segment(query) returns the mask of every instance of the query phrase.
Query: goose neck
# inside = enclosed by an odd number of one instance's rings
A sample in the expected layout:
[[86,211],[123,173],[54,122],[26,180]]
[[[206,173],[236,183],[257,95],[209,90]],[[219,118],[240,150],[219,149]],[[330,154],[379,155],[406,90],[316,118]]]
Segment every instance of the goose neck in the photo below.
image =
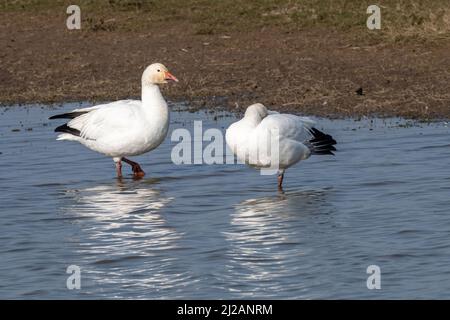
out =
[[158,86],[154,84],[149,85],[147,84],[142,86],[142,101],[143,105],[147,105],[150,104],[155,105],[155,103],[159,104],[160,103],[165,102],[160,91]]

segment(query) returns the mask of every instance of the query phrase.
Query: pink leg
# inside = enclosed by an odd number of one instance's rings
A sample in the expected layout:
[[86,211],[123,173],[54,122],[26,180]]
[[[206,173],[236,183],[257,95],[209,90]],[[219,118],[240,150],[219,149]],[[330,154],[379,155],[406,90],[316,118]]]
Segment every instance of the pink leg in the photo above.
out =
[[122,166],[121,161],[117,161],[119,162],[115,162],[117,177],[120,178],[122,177]]
[[282,185],[284,176],[284,172],[279,174],[278,175],[278,190],[281,191],[283,190]]
[[135,162],[125,158],[122,158],[123,161],[132,166],[132,170],[135,177],[138,178],[142,178],[145,174],[145,173],[142,169],[139,164]]

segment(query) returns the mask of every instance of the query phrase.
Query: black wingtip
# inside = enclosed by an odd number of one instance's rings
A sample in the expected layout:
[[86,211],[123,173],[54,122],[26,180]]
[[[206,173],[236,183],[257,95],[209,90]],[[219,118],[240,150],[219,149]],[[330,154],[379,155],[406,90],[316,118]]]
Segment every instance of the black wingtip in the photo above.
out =
[[49,120],[60,119],[73,119],[90,111],[78,111],[76,112],[72,112],[61,114],[56,115],[49,117]]
[[71,134],[75,136],[80,136],[80,131],[76,129],[70,127],[65,124],[55,128],[55,130],[53,131],[58,132],[67,133]]
[[309,131],[313,137],[313,138],[308,141],[310,149],[312,154],[321,155],[335,155],[333,151],[337,151],[334,146],[337,142],[332,138],[332,136],[324,133],[315,128],[311,128]]

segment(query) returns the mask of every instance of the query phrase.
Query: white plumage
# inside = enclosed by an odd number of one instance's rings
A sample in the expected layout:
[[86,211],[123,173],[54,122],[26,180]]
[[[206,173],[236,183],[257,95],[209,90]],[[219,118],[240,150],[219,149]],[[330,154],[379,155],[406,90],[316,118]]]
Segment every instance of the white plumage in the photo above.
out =
[[[280,114],[276,112],[267,110],[264,105],[257,103],[248,107],[242,119],[230,125],[226,132],[226,140],[227,144],[240,161],[244,162],[249,165],[259,168],[264,168],[277,166],[279,169],[279,186],[281,189],[283,176],[286,169],[302,160],[309,158],[313,154],[332,154],[336,150],[333,145],[337,142],[330,136],[325,134],[314,128],[315,121],[307,117],[301,117],[289,114]],[[275,148],[274,139],[278,142],[278,150],[271,150]],[[272,163],[275,158],[279,162],[276,164]],[[273,152],[276,152],[278,157],[274,158]]]
[[72,112],[51,117],[51,119],[66,118],[72,119],[67,123],[55,129],[56,132],[62,132],[56,140],[65,140],[76,141],[93,150],[113,158],[116,163],[117,173],[121,177],[121,160],[125,161],[131,165],[136,176],[143,176],[144,173],[138,164],[124,157],[139,155],[152,150],[159,146],[167,135],[169,123],[169,112],[167,104],[162,95],[157,84],[165,83],[169,80],[179,81],[161,64],[151,64],[144,72],[142,78],[142,101],[136,100],[123,100],[91,107],[73,110]]

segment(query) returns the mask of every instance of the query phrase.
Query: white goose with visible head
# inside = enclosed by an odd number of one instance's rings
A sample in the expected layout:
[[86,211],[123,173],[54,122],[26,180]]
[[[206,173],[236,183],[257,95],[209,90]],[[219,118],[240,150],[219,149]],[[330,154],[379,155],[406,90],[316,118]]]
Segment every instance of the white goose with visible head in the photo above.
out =
[[50,119],[72,119],[67,123],[56,128],[54,132],[62,132],[56,140],[65,140],[76,141],[93,150],[113,158],[116,165],[117,176],[122,177],[121,160],[131,165],[135,177],[142,177],[145,173],[137,163],[124,157],[139,155],[151,151],[160,145],[167,135],[169,123],[169,112],[167,104],[159,89],[158,84],[166,83],[170,80],[178,82],[177,78],[170,73],[165,66],[159,63],[154,63],[146,68],[142,76],[142,101],[136,100],[122,100],[87,108],[77,109],[71,112],[50,117]]
[[278,112],[270,111],[261,103],[257,103],[248,107],[242,119],[230,125],[226,132],[226,143],[239,160],[251,166],[259,168],[265,168],[275,165],[270,162],[274,159],[270,149],[271,139],[277,139],[278,147],[277,163],[278,169],[278,188],[282,189],[284,173],[286,169],[302,160],[308,159],[311,155],[334,155],[336,141],[330,136],[314,128],[315,122],[311,119],[307,117],[301,117],[289,114],[279,114]]

